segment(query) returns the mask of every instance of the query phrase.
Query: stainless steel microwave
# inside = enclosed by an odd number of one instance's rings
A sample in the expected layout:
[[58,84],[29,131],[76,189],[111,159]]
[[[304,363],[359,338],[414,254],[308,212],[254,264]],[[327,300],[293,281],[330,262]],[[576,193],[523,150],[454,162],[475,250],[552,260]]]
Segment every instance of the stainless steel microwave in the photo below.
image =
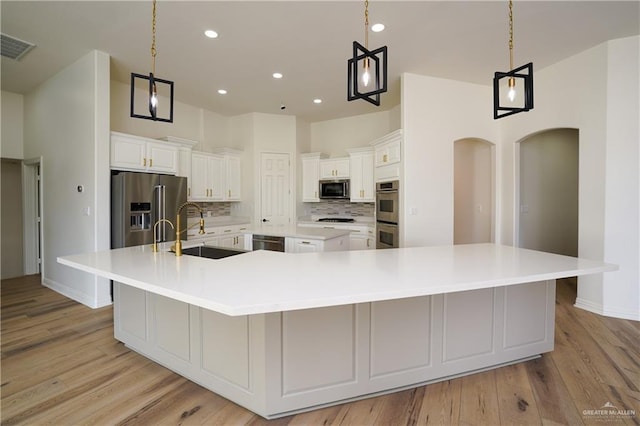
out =
[[350,199],[349,184],[349,179],[341,179],[339,180],[323,180],[319,181],[319,199]]

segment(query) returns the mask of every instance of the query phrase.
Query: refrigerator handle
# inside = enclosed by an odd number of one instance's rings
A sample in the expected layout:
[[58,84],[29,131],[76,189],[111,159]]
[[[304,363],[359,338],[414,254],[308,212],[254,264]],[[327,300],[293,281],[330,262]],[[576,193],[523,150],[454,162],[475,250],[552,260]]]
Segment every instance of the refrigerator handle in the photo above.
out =
[[[154,223],[151,225],[155,228],[157,222],[163,218],[163,213],[162,206],[163,204],[161,190],[162,186],[158,185],[154,187],[153,194],[153,208],[154,212],[153,217]],[[156,242],[163,242],[163,225],[161,222],[158,226],[156,237]]]

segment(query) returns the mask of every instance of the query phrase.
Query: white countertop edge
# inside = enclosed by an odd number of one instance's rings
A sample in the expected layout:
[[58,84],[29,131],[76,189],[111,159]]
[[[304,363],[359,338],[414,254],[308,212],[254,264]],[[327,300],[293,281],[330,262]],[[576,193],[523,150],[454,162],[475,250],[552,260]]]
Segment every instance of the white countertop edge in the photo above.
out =
[[[185,293],[101,269],[82,263],[73,261],[67,257],[58,257],[58,263],[89,273],[124,283],[133,287],[224,314],[231,316],[251,315],[353,304],[451,293],[465,291],[522,284],[526,283],[613,271],[618,270],[618,266],[601,262],[593,262],[593,266],[551,272],[481,280],[471,282],[453,283],[408,289],[393,289],[381,291],[361,292],[351,295],[325,295],[321,297],[297,299],[280,302],[266,302],[254,304],[240,304],[231,305]],[[302,254],[292,254],[269,252],[252,252],[241,255],[257,258],[264,256],[299,256],[316,255],[316,253]],[[193,258],[197,262],[219,262],[224,260],[201,259]]]

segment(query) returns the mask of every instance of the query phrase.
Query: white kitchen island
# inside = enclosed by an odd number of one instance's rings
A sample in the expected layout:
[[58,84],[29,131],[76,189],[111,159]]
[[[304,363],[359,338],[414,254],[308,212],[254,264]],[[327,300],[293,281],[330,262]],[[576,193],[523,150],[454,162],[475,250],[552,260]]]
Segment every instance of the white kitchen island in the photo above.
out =
[[117,281],[114,291],[115,336],[131,348],[207,388],[269,419],[364,397],[420,385],[528,359],[553,349],[555,288],[555,279],[616,270],[615,265],[492,244],[469,245],[295,254],[257,251],[217,260],[186,256],[177,258],[170,252],[152,253],[149,245],[59,258],[60,263]]

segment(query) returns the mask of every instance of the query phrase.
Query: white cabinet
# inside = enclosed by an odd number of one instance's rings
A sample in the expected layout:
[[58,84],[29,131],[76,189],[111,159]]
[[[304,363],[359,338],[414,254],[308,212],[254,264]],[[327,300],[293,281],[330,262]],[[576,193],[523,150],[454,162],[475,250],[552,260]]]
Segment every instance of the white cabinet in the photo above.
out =
[[178,153],[177,169],[175,175],[187,178],[187,196],[191,198],[191,184],[192,178],[191,174],[192,150],[199,143],[196,141],[170,136],[159,138],[160,140],[172,143],[177,145]]
[[228,201],[241,201],[241,155],[238,151],[224,150],[223,154],[222,175],[223,200]]
[[361,149],[355,149],[349,150],[350,158],[350,202],[375,202],[374,158],[374,152],[372,148],[365,148]]
[[112,169],[176,174],[178,167],[178,146],[173,144],[131,135],[115,132],[111,132],[110,155],[110,166]]
[[349,167],[350,163],[349,158],[338,158],[336,159],[324,159],[320,161],[320,179],[344,178],[348,179],[350,176],[350,169]]
[[[299,222],[298,227],[308,227],[332,229],[341,229],[350,230],[351,232],[348,239],[349,243],[348,250],[362,250],[375,249],[375,229],[374,225],[353,223],[349,224],[337,223],[326,224],[303,222]],[[342,250],[347,250],[346,244],[342,243],[333,248],[323,247],[323,251]]]
[[190,187],[191,189],[189,199],[191,201],[222,201],[223,197],[222,180],[222,157],[213,154],[198,152],[193,152],[191,160],[191,175],[192,179]]
[[286,238],[285,243],[285,251],[292,253],[300,253],[319,252],[324,251],[324,246],[323,241],[319,240],[299,238]]
[[221,149],[215,154],[200,152],[193,152],[191,160],[191,180],[189,201],[241,201],[241,159],[239,151],[225,149]]
[[350,237],[350,250],[368,250],[376,248],[375,239],[375,230],[374,226],[355,226],[349,229],[353,230],[352,231]]
[[199,234],[197,226],[187,232],[187,240],[191,242],[196,242],[208,245],[238,249],[245,249],[245,242],[244,233],[248,228],[250,224],[245,224],[209,227],[205,228],[205,234]]
[[302,164],[302,202],[319,202],[319,189],[320,167],[320,163],[321,159],[326,157],[326,154],[317,153],[301,154]]
[[399,179],[400,177],[401,155],[402,149],[401,149],[403,133],[401,128],[370,143],[375,148],[375,181]]
[[245,249],[244,236],[242,232],[246,230],[248,226],[246,225],[236,225],[232,226],[220,227],[218,233],[220,236],[218,246],[223,247],[238,249]]

